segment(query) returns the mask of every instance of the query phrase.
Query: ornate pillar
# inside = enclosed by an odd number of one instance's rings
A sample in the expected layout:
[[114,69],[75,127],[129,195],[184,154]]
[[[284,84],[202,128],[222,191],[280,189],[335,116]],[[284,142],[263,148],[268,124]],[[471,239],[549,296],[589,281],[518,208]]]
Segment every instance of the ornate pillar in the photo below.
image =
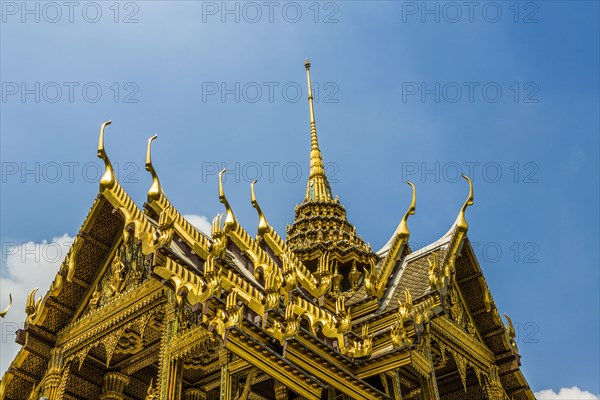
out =
[[166,309],[164,321],[164,326],[161,339],[159,359],[159,377],[158,381],[160,398],[162,400],[178,400],[181,398],[183,365],[181,360],[172,360],[171,353],[171,344],[177,333],[179,325],[178,313],[181,311],[174,296],[176,295],[170,291],[167,292],[168,300],[166,304]]
[[485,387],[489,400],[502,400],[509,399],[505,392],[499,377],[498,367],[495,365],[493,365],[490,370],[489,380],[486,382]]
[[275,397],[276,400],[288,400],[288,388],[283,384],[278,381],[275,381],[274,387]]
[[183,399],[186,400],[204,400],[208,399],[206,394],[203,390],[196,388],[185,389]]
[[399,372],[398,370],[394,373],[393,382],[393,395],[394,400],[402,400],[402,396],[401,389]]
[[44,396],[50,399],[58,399],[60,392],[60,386],[64,369],[64,359],[62,349],[55,348],[51,350],[51,357],[48,364],[48,369],[45,376],[41,382],[37,391],[34,392],[36,397]]
[[228,367],[230,359],[230,355],[227,349],[223,348],[224,349],[219,350],[219,362],[221,369],[221,379],[220,396],[220,400],[233,400],[233,386],[232,377]]
[[327,391],[327,399],[330,400],[335,400],[336,398],[336,391],[334,387],[330,385],[329,384]]
[[104,384],[102,393],[99,400],[123,400],[124,398],[123,392],[125,388],[129,382],[130,378],[126,375],[119,372],[107,372],[104,376]]
[[424,379],[425,389],[423,392],[424,394],[425,399],[430,400],[440,400],[439,396],[436,379],[435,378],[435,374],[436,373],[432,372],[432,377],[431,377]]
[[425,356],[429,363],[430,368],[430,372],[429,376],[426,380],[427,387],[428,399],[435,400],[440,400],[440,397],[437,384],[437,378],[435,372],[435,367],[433,362],[433,358],[431,352],[431,336],[428,334],[426,337],[425,348],[424,350]]

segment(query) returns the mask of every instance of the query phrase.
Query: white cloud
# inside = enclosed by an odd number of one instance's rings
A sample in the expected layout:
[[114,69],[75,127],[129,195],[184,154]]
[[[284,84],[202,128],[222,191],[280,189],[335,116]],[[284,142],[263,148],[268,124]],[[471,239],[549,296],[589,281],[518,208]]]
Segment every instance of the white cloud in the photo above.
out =
[[535,393],[536,400],[600,400],[600,396],[598,396],[586,391],[583,391],[574,385],[573,387],[569,388],[561,388],[558,393],[551,389],[543,390]]
[[194,214],[186,214],[182,216],[191,224],[202,232],[209,236],[211,235],[211,223],[205,216]]
[[45,295],[65,258],[74,239],[67,234],[54,238],[49,242],[45,240],[39,243],[32,242],[20,243],[2,242],[2,269],[0,283],[0,303],[2,311],[8,304],[9,293],[12,293],[13,303],[6,317],[0,320],[0,376],[4,373],[20,348],[15,342],[15,330],[22,328],[25,318],[25,304],[27,296],[33,288],[38,287],[37,297]]

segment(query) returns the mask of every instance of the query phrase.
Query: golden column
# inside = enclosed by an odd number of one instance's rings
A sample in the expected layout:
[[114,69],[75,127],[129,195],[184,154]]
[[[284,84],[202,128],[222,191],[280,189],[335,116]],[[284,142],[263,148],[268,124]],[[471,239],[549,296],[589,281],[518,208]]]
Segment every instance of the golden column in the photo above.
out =
[[178,314],[180,311],[174,293],[170,291],[167,293],[168,299],[166,305],[165,325],[162,334],[159,358],[159,392],[161,400],[178,400],[181,398],[183,366],[180,360],[173,360],[171,356],[171,343],[176,336],[179,326]]
[[274,389],[275,393],[275,399],[278,400],[288,400],[288,389],[285,385],[278,381],[275,381]]
[[204,400],[208,399],[206,394],[203,390],[196,388],[189,388],[191,389],[186,389],[184,392],[184,400]]
[[49,361],[49,366],[46,375],[40,384],[38,393],[42,394],[50,399],[58,399],[60,394],[60,386],[64,369],[64,359],[62,350],[57,348],[51,349],[51,357]]
[[232,385],[233,387],[232,377],[229,371],[229,363],[231,356],[226,348],[219,350],[219,362],[221,369],[221,379],[220,396],[220,400],[233,400],[232,394],[233,390]]
[[107,372],[104,376],[104,385],[100,400],[122,400],[125,398],[123,394],[125,388],[129,382],[130,378],[126,375],[119,372]]

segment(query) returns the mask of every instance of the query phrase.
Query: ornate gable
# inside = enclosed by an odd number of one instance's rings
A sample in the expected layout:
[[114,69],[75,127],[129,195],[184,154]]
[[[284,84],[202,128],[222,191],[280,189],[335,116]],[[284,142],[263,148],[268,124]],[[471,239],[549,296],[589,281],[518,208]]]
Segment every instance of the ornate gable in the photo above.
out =
[[87,304],[84,308],[82,315],[98,309],[113,301],[116,301],[122,294],[126,293],[139,286],[149,278],[150,262],[143,253],[141,248],[141,244],[137,243],[134,237],[130,236],[116,248],[111,260],[103,274],[99,277]]

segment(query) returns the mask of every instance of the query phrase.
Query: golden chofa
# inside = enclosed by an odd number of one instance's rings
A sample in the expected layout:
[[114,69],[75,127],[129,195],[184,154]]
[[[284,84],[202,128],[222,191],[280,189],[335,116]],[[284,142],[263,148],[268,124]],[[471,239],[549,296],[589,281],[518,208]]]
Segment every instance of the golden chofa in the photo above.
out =
[[294,219],[284,238],[268,223],[267,212],[259,206],[261,184],[253,182],[249,189],[250,204],[257,210],[257,225],[248,232],[236,218],[220,173],[215,186],[215,198],[206,201],[221,201],[225,210],[213,219],[210,234],[200,232],[187,221],[168,198],[152,162],[151,149],[156,134],[147,141],[146,168],[152,178],[146,202],[140,209],[115,177],[105,146],[106,121],[100,128],[98,155],[106,164],[97,197],[49,291],[41,297],[34,288],[26,301],[26,319],[16,338],[22,347],[0,382],[0,398],[10,400],[37,399],[168,400],[293,399],[530,400],[535,399],[520,369],[520,358],[510,317],[504,324],[468,238],[467,208],[473,204],[473,183],[466,177],[464,205],[456,204],[457,220],[451,227],[440,227],[440,233],[447,232],[438,240],[414,253],[409,246],[409,217],[416,212],[417,188],[409,181],[393,214],[403,215],[387,243],[376,252],[358,234],[327,179],[317,133],[309,61],[304,62],[307,77],[310,130],[309,173],[305,196],[295,208]]

